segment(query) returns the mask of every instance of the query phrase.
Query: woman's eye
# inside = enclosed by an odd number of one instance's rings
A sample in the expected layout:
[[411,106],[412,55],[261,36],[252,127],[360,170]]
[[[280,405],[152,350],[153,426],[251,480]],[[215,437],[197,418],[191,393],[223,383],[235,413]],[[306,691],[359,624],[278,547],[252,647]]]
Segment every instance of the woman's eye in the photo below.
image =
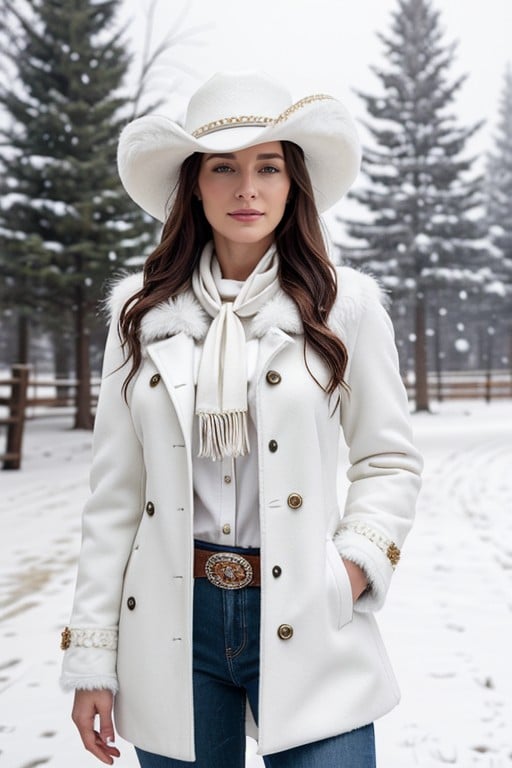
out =
[[220,165],[213,168],[213,172],[216,173],[227,173],[232,171],[231,167],[230,167],[226,165]]
[[273,166],[266,166],[261,169],[261,171],[264,173],[268,173],[272,174],[275,173],[279,173],[279,169],[277,167]]

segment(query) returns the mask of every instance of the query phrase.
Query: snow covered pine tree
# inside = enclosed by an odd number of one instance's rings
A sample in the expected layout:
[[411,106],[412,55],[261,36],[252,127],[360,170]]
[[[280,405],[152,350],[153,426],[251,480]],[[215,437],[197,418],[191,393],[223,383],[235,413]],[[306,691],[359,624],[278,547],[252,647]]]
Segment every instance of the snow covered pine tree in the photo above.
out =
[[[432,289],[449,288],[457,292],[475,286],[482,287],[490,277],[488,246],[482,239],[482,221],[469,214],[483,201],[480,179],[469,178],[473,160],[463,156],[466,143],[479,127],[458,128],[449,108],[466,77],[449,82],[448,72],[453,60],[455,45],[443,45],[439,14],[429,0],[398,0],[389,35],[378,34],[385,48],[386,68],[372,67],[383,87],[382,96],[359,92],[372,119],[363,123],[373,143],[365,148],[363,170],[368,183],[355,188],[350,195],[371,213],[370,221],[346,221],[349,236],[365,241],[360,245],[342,246],[343,257],[360,264],[383,281],[392,295],[394,319],[398,321],[400,313],[408,318],[408,336],[414,343],[415,400],[417,410],[429,410],[427,376],[427,292]],[[408,346],[398,337],[399,349]],[[402,369],[408,362],[402,358]]]
[[117,138],[129,110],[129,101],[120,91],[130,60],[114,21],[119,0],[95,1],[28,0],[23,7],[13,0],[4,0],[0,31],[4,39],[3,58],[10,76],[2,79],[0,99],[8,118],[1,154],[0,269],[5,277],[2,303],[14,305],[24,316],[37,317],[49,330],[57,328],[61,335],[70,328],[74,338],[75,374],[80,383],[76,401],[75,428],[91,427],[89,338],[106,278],[124,266],[130,257],[143,254],[146,243],[154,238],[154,224],[129,200],[119,182],[116,167]]

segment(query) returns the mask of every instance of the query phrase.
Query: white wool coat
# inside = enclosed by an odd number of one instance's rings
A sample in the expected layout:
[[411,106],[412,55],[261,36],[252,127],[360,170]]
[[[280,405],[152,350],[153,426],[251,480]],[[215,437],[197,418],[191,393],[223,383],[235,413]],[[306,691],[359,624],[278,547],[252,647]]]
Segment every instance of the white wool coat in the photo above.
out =
[[[375,280],[349,268],[338,268],[338,296],[329,320],[331,328],[342,338],[348,350],[347,391],[342,391],[339,407],[321,389],[304,366],[302,321],[294,302],[281,290],[251,321],[249,334],[260,339],[255,388],[258,446],[261,544],[261,612],[258,753],[268,754],[348,731],[379,718],[399,701],[399,691],[373,614],[384,602],[399,551],[410,528],[420,482],[421,458],[412,443],[408,403],[399,372],[392,327]],[[95,427],[90,498],[83,513],[83,538],[71,627],[71,646],[65,654],[61,681],[65,689],[107,687],[115,692],[115,722],[120,735],[143,749],[189,762],[195,760],[192,676],[193,524],[192,431],[195,427],[193,365],[194,341],[204,338],[210,322],[190,290],[155,307],[144,317],[142,329],[143,361],[124,402],[120,390],[127,372],[116,328],[120,307],[141,286],[141,275],[131,275],[118,284],[111,297],[112,316]],[[349,579],[340,555],[360,565],[368,576],[371,587],[353,606]],[[348,492],[339,499],[340,434],[349,447]],[[318,380],[325,385],[328,375],[324,363],[310,350],[307,362]],[[282,623],[293,626],[293,636],[283,640],[277,631]],[[271,574],[274,564],[283,569],[278,579]],[[269,451],[269,440],[277,440],[278,451]],[[280,375],[267,380],[269,369]]]

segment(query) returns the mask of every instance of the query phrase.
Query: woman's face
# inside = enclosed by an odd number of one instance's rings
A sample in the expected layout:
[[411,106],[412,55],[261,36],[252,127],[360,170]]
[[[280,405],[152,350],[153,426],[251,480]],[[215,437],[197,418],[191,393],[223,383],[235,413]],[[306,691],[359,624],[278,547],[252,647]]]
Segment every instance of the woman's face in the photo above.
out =
[[260,244],[266,248],[273,242],[275,230],[283,216],[290,189],[290,179],[285,163],[281,142],[269,142],[231,153],[203,154],[198,180],[198,193],[203,205],[205,215],[212,228],[216,244],[222,239],[226,245],[238,244],[249,245]]

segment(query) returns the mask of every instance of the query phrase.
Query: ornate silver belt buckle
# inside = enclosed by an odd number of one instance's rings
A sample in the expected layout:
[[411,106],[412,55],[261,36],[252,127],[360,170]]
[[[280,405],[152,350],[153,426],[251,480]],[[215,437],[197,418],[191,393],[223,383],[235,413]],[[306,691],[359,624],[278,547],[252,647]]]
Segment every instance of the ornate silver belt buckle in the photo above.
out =
[[243,556],[233,553],[217,553],[210,556],[205,564],[205,569],[206,575],[209,581],[216,586],[223,589],[240,589],[246,586],[252,581],[253,575],[253,570],[251,565]]

